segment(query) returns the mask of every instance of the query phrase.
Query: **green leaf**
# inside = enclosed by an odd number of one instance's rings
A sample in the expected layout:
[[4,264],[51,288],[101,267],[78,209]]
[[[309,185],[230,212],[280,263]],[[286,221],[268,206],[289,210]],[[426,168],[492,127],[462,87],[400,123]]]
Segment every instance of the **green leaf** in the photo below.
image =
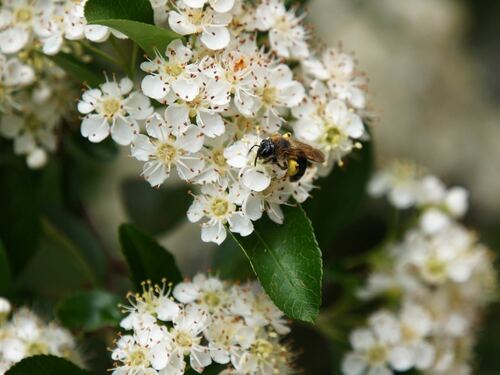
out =
[[329,176],[319,181],[319,189],[312,192],[313,197],[304,204],[304,208],[313,224],[318,241],[322,249],[327,249],[335,237],[348,225],[355,219],[364,200],[366,193],[366,187],[372,171],[373,165],[373,143],[364,143],[362,149],[353,153],[346,161],[342,167],[335,167]]
[[65,359],[53,356],[43,355],[39,355],[26,358],[16,364],[6,372],[6,375],[88,375],[90,373],[78,367],[74,364]]
[[68,212],[57,206],[52,205],[44,209],[49,221],[61,237],[65,238],[66,242],[71,244],[85,263],[90,266],[93,272],[102,283],[105,279],[106,275],[106,260],[104,250],[101,245],[96,239],[94,234],[90,232],[88,228],[80,221]]
[[4,248],[2,243],[0,241],[0,296],[5,296],[9,293],[12,283],[10,267],[7,254]]
[[149,0],[88,0],[85,5],[85,16],[88,22],[92,23],[94,20],[109,19],[118,19],[131,20],[150,24],[154,24],[154,14]]
[[10,260],[11,270],[16,277],[36,252],[40,228],[39,211],[39,204],[37,188],[37,181],[34,174],[24,166],[18,166],[14,164],[5,166],[0,172],[0,236]]
[[110,138],[108,138],[103,141],[99,143],[94,143],[83,137],[78,132],[75,137],[71,140],[78,149],[80,151],[87,156],[97,161],[107,162],[115,159],[119,152],[119,149],[116,143]]
[[229,236],[216,250],[212,259],[212,263],[211,265],[212,269],[216,270],[218,275],[223,279],[242,281],[246,281],[255,277],[255,275],[248,261],[243,252],[242,252],[238,243],[233,237]]
[[190,205],[191,199],[185,186],[177,187],[164,187],[157,189],[152,188],[144,179],[139,179],[133,178],[124,181],[121,187],[122,199],[127,213],[133,224],[142,230],[152,235],[166,232],[172,229],[180,222],[186,218],[185,213]]
[[157,27],[153,25],[153,13],[148,0],[90,0],[86,3],[85,10],[85,14],[86,18],[89,23],[102,25],[110,27],[123,33],[139,45],[149,55],[153,56],[156,48],[162,53],[171,41],[180,37],[179,35],[169,30]]
[[91,86],[96,86],[100,84],[103,80],[100,76],[95,73],[92,69],[89,69],[89,64],[82,62],[72,55],[61,52],[59,54],[52,56],[46,56],[64,70],[74,79],[80,82],[85,82]]
[[117,326],[121,318],[121,314],[118,305],[120,301],[119,297],[113,294],[99,290],[95,290],[88,292],[82,292],[69,297],[62,301],[57,308],[57,316],[63,325],[71,329],[80,329],[86,331],[93,331],[110,326]]
[[250,261],[252,266],[264,289],[276,305],[280,309],[291,318],[313,323],[317,316],[321,302],[322,260],[321,253],[314,235],[311,223],[302,208],[298,207],[285,207],[284,212],[285,222],[281,225],[275,224],[266,217],[254,223],[255,227],[254,233],[248,237],[234,236]]
[[131,272],[131,277],[136,289],[141,289],[141,283],[146,280],[149,280],[155,284],[161,284],[162,280],[164,279],[175,284],[181,282],[183,278],[176,264],[174,257],[165,249],[159,245],[156,241],[139,230],[130,224],[122,224],[119,229],[119,237],[121,246]]

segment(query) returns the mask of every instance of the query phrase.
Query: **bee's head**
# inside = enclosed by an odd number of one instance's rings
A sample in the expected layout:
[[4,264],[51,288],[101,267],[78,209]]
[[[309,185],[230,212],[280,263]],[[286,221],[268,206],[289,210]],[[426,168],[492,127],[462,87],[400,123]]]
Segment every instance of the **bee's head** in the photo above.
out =
[[260,145],[258,145],[258,148],[255,160],[255,165],[256,163],[258,158],[261,158],[266,159],[273,155],[275,151],[275,148],[273,142],[269,139],[265,139],[261,141]]
[[275,148],[273,142],[269,139],[266,139],[262,140],[259,146],[257,153],[257,157],[263,158],[267,158],[273,155],[275,151]]

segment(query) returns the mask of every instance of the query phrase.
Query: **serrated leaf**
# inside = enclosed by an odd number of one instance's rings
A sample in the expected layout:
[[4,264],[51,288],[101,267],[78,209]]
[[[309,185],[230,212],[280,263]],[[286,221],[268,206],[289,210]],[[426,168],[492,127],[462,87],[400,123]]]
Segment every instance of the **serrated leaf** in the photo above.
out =
[[154,24],[154,15],[150,0],[88,0],[85,5],[85,16],[88,22],[92,23],[94,20],[111,19],[116,19],[131,20],[141,22],[148,24]]
[[117,326],[121,318],[121,314],[118,305],[120,301],[119,297],[113,294],[99,290],[94,290],[89,292],[82,292],[72,295],[61,302],[57,308],[57,315],[61,323],[68,328],[73,329],[80,329],[86,331],[93,331],[110,326]]
[[130,269],[131,277],[136,289],[140,290],[142,281],[149,280],[155,284],[161,284],[163,279],[175,284],[181,282],[183,278],[176,264],[174,257],[166,249],[161,246],[152,238],[148,236],[130,224],[122,224],[119,229],[119,236],[121,247]]
[[143,179],[138,179],[135,178],[124,181],[121,187],[122,199],[124,205],[127,213],[133,224],[142,230],[152,235],[166,232],[172,229],[183,220],[186,218],[185,213],[189,207],[191,199],[185,186],[175,187],[162,187],[158,189],[154,189]]
[[165,51],[166,47],[171,41],[180,37],[179,35],[169,30],[157,27],[153,25],[153,12],[148,0],[90,0],[86,3],[85,10],[85,15],[88,22],[92,24],[97,24],[107,26],[119,31],[126,35],[135,42],[148,54],[152,56],[155,54],[155,49],[157,49],[162,53]]
[[247,256],[264,289],[276,305],[289,317],[313,323],[317,316],[321,302],[322,262],[321,253],[314,235],[311,223],[303,209],[299,207],[285,207],[284,212],[285,222],[281,225],[275,224],[266,217],[254,223],[255,227],[254,233],[247,237],[234,236]]
[[65,359],[53,356],[43,355],[39,355],[26,358],[16,364],[7,371],[5,375],[88,375],[91,374]]
[[312,222],[314,227],[316,236],[322,249],[327,249],[335,237],[348,225],[355,219],[361,205],[366,194],[366,187],[372,171],[373,165],[373,143],[364,143],[362,149],[353,153],[350,157],[345,160],[345,164],[341,167],[335,167],[329,176],[318,181],[319,189],[312,192],[312,197],[304,204],[304,208]]
[[103,79],[93,71],[94,70],[89,69],[89,65],[79,60],[72,55],[61,52],[56,55],[52,56],[46,56],[51,60],[60,67],[68,73],[71,77],[79,82],[84,82],[91,86],[96,86],[102,83]]
[[9,260],[2,243],[0,242],[0,296],[6,296],[9,292],[11,287],[12,281],[11,277],[12,277],[10,269]]

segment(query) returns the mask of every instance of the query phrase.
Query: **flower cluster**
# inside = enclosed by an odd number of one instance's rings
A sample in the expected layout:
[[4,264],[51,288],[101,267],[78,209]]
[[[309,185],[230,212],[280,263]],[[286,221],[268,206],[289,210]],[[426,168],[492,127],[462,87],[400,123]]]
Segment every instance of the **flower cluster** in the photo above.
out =
[[70,332],[55,323],[45,323],[34,313],[30,310],[26,308],[21,308],[11,314],[11,305],[9,301],[0,297],[0,374],[5,374],[9,368],[26,357],[37,355],[51,355],[62,357],[81,365],[83,361],[77,350],[75,340]]
[[416,207],[416,220],[404,234],[402,239],[388,245],[383,252],[384,261],[377,265],[369,277],[367,286],[359,291],[359,297],[365,299],[384,297],[398,302],[399,311],[381,310],[370,317],[368,327],[354,330],[351,335],[351,343],[354,350],[345,357],[342,368],[344,375],[359,375],[373,372],[390,375],[393,371],[401,372],[413,369],[420,370],[427,374],[472,374],[471,361],[474,336],[483,307],[492,299],[497,277],[492,266],[491,252],[476,237],[475,233],[462,226],[456,219],[464,214],[467,208],[467,192],[461,188],[447,189],[440,180],[411,164],[397,163],[375,174],[369,190],[376,195],[387,194],[390,201],[397,208]]
[[154,286],[147,282],[143,284],[143,293],[130,296],[131,306],[125,307],[124,311],[127,315],[121,322],[121,327],[130,332],[120,336],[112,353],[112,358],[117,362],[112,374],[185,374],[188,362],[189,367],[201,373],[205,367],[215,363],[228,366],[223,374],[289,374],[292,356],[288,348],[281,341],[281,337],[289,332],[289,328],[282,312],[278,310],[269,298],[255,282],[242,285],[230,284],[212,276],[199,274],[190,281],[180,283],[175,286],[170,297],[171,288]]
[[[357,69],[353,56],[342,51],[341,47],[328,49],[317,57],[308,42],[310,36],[297,9],[287,9],[283,0],[262,0],[255,3],[238,0],[179,0],[171,2],[169,11],[160,13],[173,31],[189,38],[173,40],[164,51],[157,50],[155,56],[140,65],[145,74],[140,89],[129,94],[118,93],[111,102],[104,86],[87,91],[82,97],[80,110],[85,116],[82,126],[82,135],[97,143],[109,134],[120,144],[131,144],[131,156],[144,163],[142,175],[153,186],[160,186],[174,170],[182,180],[199,186],[188,214],[189,221],[201,223],[203,241],[220,244],[227,236],[227,229],[245,236],[253,232],[253,223],[265,213],[275,222],[282,223],[284,219],[280,206],[293,199],[300,203],[308,198],[317,178],[327,173],[354,149],[362,147],[360,141],[368,136],[364,123],[367,116],[366,79]],[[325,163],[309,163],[304,175],[296,180],[290,179],[290,165],[279,157],[262,160],[256,156],[261,140],[277,134],[291,137],[323,152]],[[126,107],[130,97],[141,98],[133,104],[141,104],[138,117]],[[159,103],[153,111],[141,94]],[[117,117],[123,123],[122,130],[112,131]]]

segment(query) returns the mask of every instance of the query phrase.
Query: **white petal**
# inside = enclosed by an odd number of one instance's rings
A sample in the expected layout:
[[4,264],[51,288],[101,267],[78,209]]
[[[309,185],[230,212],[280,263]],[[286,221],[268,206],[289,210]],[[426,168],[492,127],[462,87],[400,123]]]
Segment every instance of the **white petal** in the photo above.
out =
[[356,139],[361,137],[364,133],[364,126],[362,121],[360,117],[354,113],[350,113],[347,117],[346,131],[349,136]]
[[392,368],[398,371],[406,371],[413,367],[414,363],[413,362],[413,355],[412,351],[408,348],[403,346],[397,346],[392,349],[389,354],[389,362]]
[[155,155],[156,151],[155,147],[147,136],[142,134],[139,134],[133,139],[131,147],[131,156],[135,157],[137,160],[144,161],[148,161],[151,155]]
[[143,169],[143,173],[142,173],[145,178],[150,184],[150,185],[154,187],[159,186],[169,177],[169,171],[162,161],[151,161],[145,163]]
[[125,107],[127,111],[134,119],[139,120],[144,120],[153,113],[153,108],[150,104],[149,99],[144,95],[138,92],[135,92],[131,94],[126,102]]
[[100,142],[106,138],[109,134],[110,127],[106,119],[100,116],[96,115],[89,115],[83,119],[81,127],[81,134],[92,142],[96,143]]
[[165,116],[167,123],[175,128],[177,132],[181,133],[185,132],[188,127],[191,123],[189,119],[189,108],[185,105],[178,104],[174,104],[167,107],[165,111]]
[[204,140],[203,134],[198,127],[194,125],[190,125],[185,131],[184,134],[180,135],[177,140],[176,145],[180,148],[189,152],[193,153],[197,152],[202,148]]
[[253,225],[251,221],[248,216],[241,212],[235,212],[229,220],[230,228],[231,232],[239,233],[243,237],[250,235],[253,231]]
[[19,27],[14,27],[6,30],[0,33],[0,49],[2,53],[9,54],[16,53],[26,46],[28,42],[30,34],[23,28]]
[[221,135],[225,132],[225,128],[224,123],[220,114],[200,110],[197,114],[197,123],[201,130],[206,136],[211,137],[215,137]]
[[206,26],[202,34],[200,39],[204,45],[208,48],[212,50],[218,50],[227,47],[231,39],[230,34],[227,28],[219,26],[218,27]]
[[202,226],[201,231],[201,238],[203,242],[213,242],[219,245],[224,241],[227,235],[225,227],[221,223],[216,222],[212,224],[206,224]]
[[235,0],[210,0],[210,4],[215,11],[219,13],[225,13],[230,11],[233,7],[235,3]]
[[20,131],[23,127],[24,123],[23,119],[20,117],[7,114],[3,114],[0,118],[0,134],[7,138],[14,138]]
[[172,301],[167,297],[161,299],[160,305],[156,310],[157,316],[159,320],[164,321],[170,321],[174,319],[179,314],[180,310],[179,306],[174,302]]
[[193,223],[197,222],[202,218],[204,217],[204,206],[200,199],[195,199],[189,208],[187,212],[187,216],[189,221]]
[[160,76],[156,75],[148,75],[144,77],[141,83],[141,88],[145,95],[151,98],[159,100],[164,98],[168,93],[169,89],[169,85],[165,82],[161,80]]
[[248,188],[254,191],[260,192],[264,190],[269,186],[271,182],[271,178],[267,174],[262,171],[255,168],[248,168],[243,172],[242,177],[242,183]]
[[121,145],[129,145],[132,141],[135,136],[139,133],[139,127],[136,121],[130,118],[124,119],[126,118],[119,117],[115,121],[111,128],[111,136],[115,142]]
[[85,37],[91,41],[96,42],[103,42],[107,40],[110,34],[110,31],[108,27],[99,25],[86,25],[84,28]]
[[183,35],[187,35],[196,33],[196,26],[185,19],[182,15],[175,11],[170,11],[168,19],[169,25],[173,31],[179,34]]
[[344,358],[342,362],[342,373],[345,375],[363,375],[366,368],[366,364],[364,360],[359,355],[352,353],[348,353]]
[[350,342],[354,349],[359,350],[365,350],[373,346],[375,342],[375,338],[370,330],[366,329],[356,329],[351,333],[350,338]]
[[40,148],[36,148],[30,153],[29,154],[26,161],[28,166],[33,169],[37,169],[42,167],[46,164],[47,160],[47,155],[46,151]]
[[208,366],[212,363],[212,360],[210,355],[208,349],[204,349],[206,350],[193,350],[191,351],[190,360],[190,364],[192,368],[199,372],[203,371],[204,368]]
[[257,220],[261,218],[264,207],[262,200],[258,197],[253,194],[250,194],[246,200],[244,204],[243,209],[246,215],[252,220]]
[[305,90],[301,83],[296,82],[287,85],[281,88],[279,93],[280,99],[282,103],[289,108],[296,106],[304,99],[305,94]]
[[190,303],[196,301],[200,296],[200,292],[198,288],[194,283],[188,282],[183,282],[178,284],[177,284],[173,290],[173,295],[179,302],[184,303]]
[[184,4],[188,6],[188,7],[195,8],[201,8],[204,6],[205,2],[205,0],[182,0]]
[[172,87],[173,90],[179,97],[188,102],[194,100],[198,96],[200,87],[196,80],[192,79],[184,79],[180,78],[173,82]]

